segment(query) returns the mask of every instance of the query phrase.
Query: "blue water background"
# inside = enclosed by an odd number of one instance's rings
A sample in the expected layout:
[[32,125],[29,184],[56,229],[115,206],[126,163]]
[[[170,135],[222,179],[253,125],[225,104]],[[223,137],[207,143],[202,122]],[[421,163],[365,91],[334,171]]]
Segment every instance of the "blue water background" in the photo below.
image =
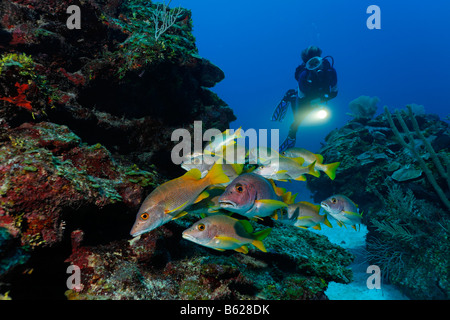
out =
[[[378,0],[374,1],[351,0],[339,1],[326,0],[312,1],[290,0],[271,1],[205,0],[173,0],[171,6],[182,6],[192,10],[195,35],[200,54],[217,65],[225,72],[226,78],[212,89],[233,109],[238,119],[231,124],[231,128],[276,129],[280,129],[280,144],[286,136],[293,119],[291,109],[283,123],[269,121],[273,110],[286,91],[297,86],[294,76],[295,68],[301,63],[300,52],[310,45],[317,45],[324,51],[322,56],[333,55],[338,76],[339,96],[327,103],[332,116],[322,124],[300,126],[297,137],[297,146],[316,152],[329,132],[345,124],[351,118],[347,115],[349,102],[361,95],[376,96],[380,98],[378,114],[386,104],[392,110],[414,103],[424,105],[427,113],[437,113],[442,119],[449,114],[450,64],[450,40],[448,22],[450,7],[450,1],[439,0],[435,1]],[[371,4],[381,8],[381,30],[368,30],[366,23],[370,15],[366,11]]]

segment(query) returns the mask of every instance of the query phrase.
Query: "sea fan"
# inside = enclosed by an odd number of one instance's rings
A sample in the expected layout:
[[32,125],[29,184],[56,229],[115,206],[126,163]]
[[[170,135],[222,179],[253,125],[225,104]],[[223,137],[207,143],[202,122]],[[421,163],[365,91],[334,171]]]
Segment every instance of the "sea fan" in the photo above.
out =
[[376,227],[378,231],[382,232],[394,238],[397,238],[403,241],[410,242],[413,240],[414,236],[415,235],[411,234],[409,230],[403,226],[399,224],[388,221],[382,221],[372,220],[371,223]]

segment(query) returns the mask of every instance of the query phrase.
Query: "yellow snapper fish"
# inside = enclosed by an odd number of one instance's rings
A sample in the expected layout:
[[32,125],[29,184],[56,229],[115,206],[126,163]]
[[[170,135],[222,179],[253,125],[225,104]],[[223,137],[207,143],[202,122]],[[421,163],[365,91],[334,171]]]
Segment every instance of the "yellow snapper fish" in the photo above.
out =
[[224,173],[220,164],[215,164],[205,177],[201,179],[201,172],[197,169],[192,169],[182,176],[164,183],[151,192],[146,198],[142,204],[137,214],[135,222],[131,230],[130,234],[134,237],[152,230],[170,221],[184,216],[187,212],[183,210],[192,204],[200,201],[210,195],[204,190],[209,186],[228,182],[229,178]]
[[290,197],[290,193],[281,196],[279,190],[274,188],[272,183],[259,175],[252,173],[245,173],[236,178],[232,183],[228,185],[224,192],[219,198],[219,204],[221,208],[226,210],[240,214],[249,218],[270,216],[276,210],[287,206],[285,197]]
[[248,253],[248,249],[247,245],[251,244],[263,252],[267,252],[262,240],[266,238],[272,230],[270,228],[254,233],[253,228],[249,222],[245,220],[240,220],[224,215],[219,214],[204,218],[197,222],[181,234],[183,238],[203,246],[215,249],[220,251],[233,250],[246,254]]
[[321,202],[321,207],[337,221],[338,225],[342,227],[343,225],[347,224],[352,226],[356,231],[356,225],[360,225],[362,218],[362,213],[360,214],[356,204],[351,200],[347,197],[343,195],[334,195]]
[[291,158],[282,156],[276,161],[272,161],[257,168],[252,172],[262,176],[266,178],[281,181],[295,180],[300,181],[306,181],[304,174],[308,174],[317,177],[321,174],[315,170],[315,161],[307,166],[301,166],[304,162],[303,158]]
[[224,159],[218,156],[217,155],[214,159],[210,157],[203,154],[195,154],[188,160],[182,163],[181,167],[187,171],[194,169],[200,170],[202,178],[205,177],[214,164],[215,163],[222,164],[222,169],[229,180],[228,182],[220,185],[226,186],[234,180],[238,176],[242,173],[245,164],[233,164],[225,163]]
[[254,164],[263,165],[276,160],[280,157],[280,154],[275,150],[271,148],[267,147],[257,147],[250,149],[247,155],[249,164]]
[[320,224],[324,224],[331,228],[333,227],[328,220],[326,215],[321,215],[319,214],[321,206],[319,205],[315,205],[305,201],[291,204],[285,209],[281,211],[280,209],[281,213],[276,213],[272,218],[282,223],[306,229],[311,227],[317,230],[321,230]]
[[204,157],[204,153],[197,153],[199,152],[187,155],[181,165],[182,168],[187,171],[194,169],[196,169],[200,170],[202,179],[204,177],[205,177],[209,170],[211,169],[215,162],[215,159],[211,159],[210,157]]
[[283,152],[282,151],[282,155],[291,158],[296,158],[300,157],[304,159],[304,165],[308,165],[315,162],[315,169],[323,172],[329,176],[331,180],[334,180],[336,175],[336,170],[340,164],[340,162],[337,162],[329,164],[323,164],[323,156],[319,154],[315,154],[305,149],[301,148],[290,148]]
[[225,130],[222,134],[214,136],[214,141],[213,141],[206,146],[203,151],[204,153],[213,154],[217,154],[222,155],[224,151],[222,150],[228,146],[236,144],[236,139],[241,138],[242,138],[242,134],[241,133],[242,129],[240,128],[232,133],[230,133],[234,130],[230,129]]

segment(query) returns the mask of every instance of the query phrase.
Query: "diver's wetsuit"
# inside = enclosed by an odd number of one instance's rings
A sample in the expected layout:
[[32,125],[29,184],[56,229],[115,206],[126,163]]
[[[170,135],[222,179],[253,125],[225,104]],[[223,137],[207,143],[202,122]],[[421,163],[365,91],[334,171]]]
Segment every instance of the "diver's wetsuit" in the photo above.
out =
[[291,104],[294,116],[294,121],[290,128],[288,137],[280,147],[280,152],[295,146],[297,130],[299,126],[309,113],[313,111],[316,106],[310,103],[314,100],[319,99],[322,101],[327,101],[336,97],[338,92],[337,87],[337,75],[335,70],[328,60],[324,59],[322,61],[322,66],[318,72],[312,72],[306,69],[305,63],[296,68],[295,77],[298,83],[298,91],[294,101],[292,101],[294,97],[291,98]]

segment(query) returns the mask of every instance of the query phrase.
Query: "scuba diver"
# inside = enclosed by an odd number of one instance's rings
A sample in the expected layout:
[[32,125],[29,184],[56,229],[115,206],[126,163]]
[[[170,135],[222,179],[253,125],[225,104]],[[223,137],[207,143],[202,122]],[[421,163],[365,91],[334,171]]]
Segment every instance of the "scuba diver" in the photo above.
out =
[[317,104],[325,102],[336,97],[338,92],[337,85],[337,75],[334,66],[334,60],[330,55],[321,59],[322,50],[315,46],[311,46],[302,51],[301,56],[303,63],[295,70],[295,78],[298,83],[298,90],[288,90],[274,112],[272,117],[272,121],[282,121],[286,115],[288,106],[291,105],[294,116],[294,121],[290,128],[288,136],[280,148],[280,152],[295,146],[298,127],[308,114],[316,108]]

